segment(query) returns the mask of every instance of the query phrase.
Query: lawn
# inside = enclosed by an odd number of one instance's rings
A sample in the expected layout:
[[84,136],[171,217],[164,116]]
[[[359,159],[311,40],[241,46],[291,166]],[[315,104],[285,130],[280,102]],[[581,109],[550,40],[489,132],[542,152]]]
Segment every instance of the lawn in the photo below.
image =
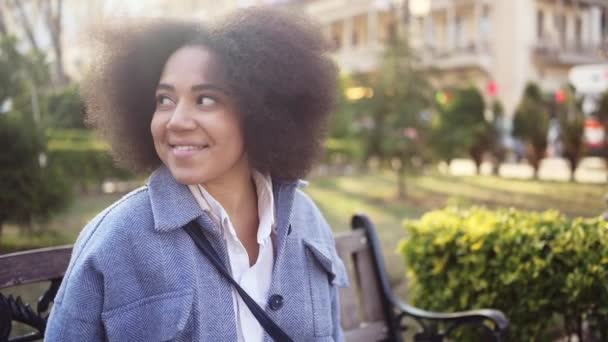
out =
[[[407,181],[407,199],[396,199],[396,178],[392,172],[384,171],[378,173],[349,176],[315,177],[305,190],[316,202],[335,231],[348,231],[350,218],[355,213],[366,213],[377,226],[392,282],[400,294],[405,294],[403,278],[405,271],[403,261],[395,251],[399,241],[406,237],[401,227],[403,219],[415,219],[427,211],[443,207],[448,204],[478,204],[493,207],[511,207],[534,210],[557,209],[570,216],[597,216],[605,210],[604,196],[608,189],[608,185],[592,185],[504,179],[489,176],[457,177],[435,174],[410,176]],[[44,231],[30,236],[19,234],[14,226],[7,226],[0,242],[0,252],[47,245],[72,243],[83,226],[101,210],[122,196],[114,195],[81,196],[70,209],[51,220]]]
[[348,230],[350,216],[355,213],[366,213],[376,225],[379,234],[392,283],[397,287],[399,293],[404,294],[403,279],[405,271],[403,259],[395,252],[400,240],[406,237],[401,227],[404,219],[414,219],[427,211],[443,207],[449,204],[480,205],[491,207],[513,207],[521,209],[538,210],[557,209],[569,216],[597,216],[605,210],[604,196],[608,190],[608,185],[589,185],[573,183],[561,183],[525,180],[510,180],[491,176],[457,177],[435,174],[410,176],[407,181],[407,198],[401,200],[396,197],[396,178],[392,172],[379,172],[379,173],[350,176],[325,177],[314,179],[306,190],[316,202],[336,232]]

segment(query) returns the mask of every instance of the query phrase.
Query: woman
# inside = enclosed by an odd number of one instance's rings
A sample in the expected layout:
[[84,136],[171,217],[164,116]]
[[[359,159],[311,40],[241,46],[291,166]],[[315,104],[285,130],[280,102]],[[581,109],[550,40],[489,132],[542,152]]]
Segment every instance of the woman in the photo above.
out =
[[[53,305],[46,333],[47,341],[261,341],[270,337],[227,277],[231,276],[283,332],[296,341],[343,341],[339,320],[337,287],[348,285],[344,265],[337,255],[329,226],[313,202],[297,188],[320,149],[326,121],[334,99],[336,73],[319,32],[302,18],[267,8],[249,8],[235,13],[209,31],[193,24],[162,21],[107,31],[100,43],[101,56],[92,75],[82,85],[90,122],[104,135],[117,159],[137,172],[153,170],[147,185],[130,193],[97,216],[84,228],[74,247],[72,259]],[[224,277],[185,229],[192,226],[206,237],[230,275]]]

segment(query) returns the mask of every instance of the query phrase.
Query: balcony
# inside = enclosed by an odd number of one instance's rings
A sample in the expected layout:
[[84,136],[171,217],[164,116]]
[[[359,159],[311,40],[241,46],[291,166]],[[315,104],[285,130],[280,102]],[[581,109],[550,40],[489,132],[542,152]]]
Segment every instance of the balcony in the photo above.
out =
[[356,47],[339,49],[332,54],[336,62],[340,67],[343,72],[350,73],[365,73],[373,71],[377,68],[379,60],[381,59],[383,48],[380,46],[375,46],[368,45]]
[[446,49],[442,50],[429,46],[422,47],[421,52],[422,61],[427,66],[435,68],[439,70],[468,69],[476,68],[489,73],[491,70],[491,58],[489,48],[486,44],[479,44],[471,43],[465,46],[458,47],[448,50]]
[[606,58],[605,54],[602,50],[602,46],[598,44],[594,46],[584,45],[580,43],[561,44],[544,42],[540,41],[533,47],[533,54],[536,60],[545,64],[561,66],[572,66],[580,64],[588,64],[605,62]]

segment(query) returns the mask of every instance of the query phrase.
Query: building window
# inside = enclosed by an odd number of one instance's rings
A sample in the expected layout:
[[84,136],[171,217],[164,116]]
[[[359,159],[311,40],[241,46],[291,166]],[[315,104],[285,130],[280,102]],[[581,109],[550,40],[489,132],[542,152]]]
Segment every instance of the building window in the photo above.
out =
[[601,26],[602,38],[608,35],[608,11],[607,13],[606,9],[602,9],[601,16]]
[[395,22],[390,22],[388,25],[387,29],[387,33],[389,41],[393,42],[394,41],[397,39],[397,30]]
[[542,10],[538,10],[537,13],[537,36],[539,40],[542,40],[543,39],[545,34],[544,31],[544,14]]
[[578,17],[577,15],[575,22],[575,46],[577,47],[581,47],[582,45],[582,20],[579,15]]
[[428,15],[426,23],[425,21],[425,29],[426,45],[430,46],[434,46],[435,44],[435,30],[434,23],[432,15]]
[[454,23],[454,43],[457,48],[460,48],[464,46],[463,41],[464,43],[463,20],[461,16],[456,16]]
[[490,11],[489,7],[485,6],[484,6],[482,11],[482,15],[480,19],[480,28],[479,26],[481,41],[484,42],[488,42],[491,34],[490,29],[491,31],[490,22]]
[[565,47],[566,35],[566,30],[567,26],[566,17],[564,14],[555,14],[555,20],[556,28],[558,33],[559,43],[561,47]]
[[353,22],[352,45],[355,47],[361,45],[367,45],[368,24],[366,15],[359,15],[354,18]]
[[332,22],[330,30],[331,40],[333,45],[333,49],[338,50],[342,48],[343,44],[342,40],[343,34],[343,23],[340,21],[336,22]]
[[385,43],[392,39],[392,34],[394,24],[392,23],[396,20],[392,12],[387,12],[385,11],[380,13],[378,20],[378,25],[379,30],[378,34],[378,38],[380,42]]

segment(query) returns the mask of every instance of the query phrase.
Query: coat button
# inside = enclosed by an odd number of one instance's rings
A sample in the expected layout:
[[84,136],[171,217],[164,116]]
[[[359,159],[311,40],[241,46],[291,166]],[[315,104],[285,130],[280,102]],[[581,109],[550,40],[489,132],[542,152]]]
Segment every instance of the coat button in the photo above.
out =
[[269,299],[269,307],[273,310],[275,311],[280,309],[283,307],[284,301],[283,297],[280,295],[274,294],[276,295],[272,295]]

